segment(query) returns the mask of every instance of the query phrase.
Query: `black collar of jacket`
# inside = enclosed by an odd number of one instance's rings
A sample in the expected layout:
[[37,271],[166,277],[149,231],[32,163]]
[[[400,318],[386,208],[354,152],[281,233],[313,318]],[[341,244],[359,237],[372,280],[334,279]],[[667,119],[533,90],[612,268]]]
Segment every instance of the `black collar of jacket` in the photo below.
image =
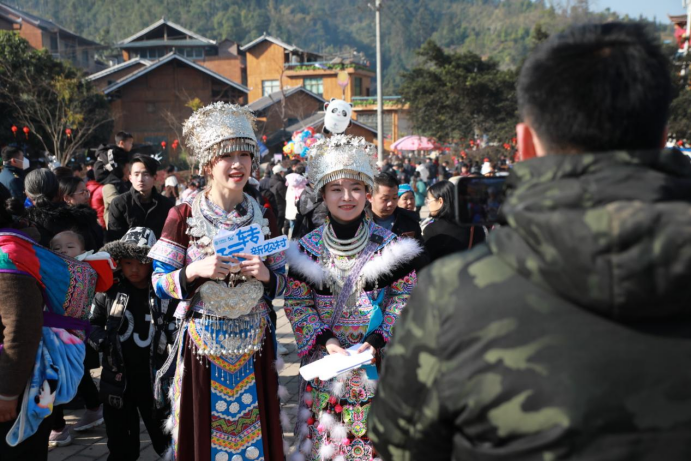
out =
[[[153,208],[157,206],[161,198],[161,196],[154,185],[151,192],[150,201],[154,205],[150,208]],[[144,210],[145,208],[141,199],[141,194],[132,186],[130,190],[133,197],[133,201]],[[145,202],[148,203],[150,202]]]

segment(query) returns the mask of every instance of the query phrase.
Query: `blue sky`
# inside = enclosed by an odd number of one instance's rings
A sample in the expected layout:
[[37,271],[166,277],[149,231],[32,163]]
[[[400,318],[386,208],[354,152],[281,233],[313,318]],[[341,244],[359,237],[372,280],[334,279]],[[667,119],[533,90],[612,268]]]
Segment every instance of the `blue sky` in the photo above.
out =
[[667,14],[683,14],[687,11],[682,6],[682,0],[595,0],[591,9],[597,11],[601,11],[607,8],[622,14],[627,14],[633,17],[637,17],[641,14],[650,19],[656,18],[660,22],[668,22]]

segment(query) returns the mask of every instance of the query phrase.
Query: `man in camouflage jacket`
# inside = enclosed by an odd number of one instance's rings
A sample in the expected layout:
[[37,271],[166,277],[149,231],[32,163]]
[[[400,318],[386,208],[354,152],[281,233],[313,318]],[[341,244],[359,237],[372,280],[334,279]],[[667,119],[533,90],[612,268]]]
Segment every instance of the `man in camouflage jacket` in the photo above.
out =
[[518,90],[522,123],[517,126],[520,154],[534,159],[517,164],[507,182],[507,198],[502,210],[503,226],[490,234],[488,242],[469,251],[440,260],[419,276],[419,282],[394,331],[377,394],[368,419],[369,435],[383,460],[642,460],[690,460],[690,161],[678,151],[655,149],[664,141],[670,89],[664,56],[639,25],[608,24],[577,27],[549,40],[531,56],[522,70]]

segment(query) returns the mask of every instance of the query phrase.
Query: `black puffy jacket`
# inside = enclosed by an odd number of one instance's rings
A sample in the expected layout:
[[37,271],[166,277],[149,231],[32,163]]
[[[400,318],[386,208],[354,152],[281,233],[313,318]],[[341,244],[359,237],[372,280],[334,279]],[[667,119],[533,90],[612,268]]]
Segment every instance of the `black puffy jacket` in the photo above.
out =
[[40,234],[40,245],[49,247],[50,240],[58,233],[69,230],[75,231],[85,239],[85,251],[98,251],[104,243],[104,235],[102,227],[98,223],[96,211],[86,205],[69,206],[64,203],[51,203],[45,206],[34,206],[26,209],[24,217],[37,228]]
[[108,228],[106,234],[108,242],[120,239],[126,233],[128,229],[135,227],[145,227],[151,229],[155,234],[157,239],[160,238],[162,230],[168,215],[169,210],[176,204],[173,201],[158,193],[155,188],[152,191],[151,202],[151,206],[147,208],[141,201],[139,194],[133,187],[130,191],[118,196],[112,201],[108,210],[109,215],[108,220]]

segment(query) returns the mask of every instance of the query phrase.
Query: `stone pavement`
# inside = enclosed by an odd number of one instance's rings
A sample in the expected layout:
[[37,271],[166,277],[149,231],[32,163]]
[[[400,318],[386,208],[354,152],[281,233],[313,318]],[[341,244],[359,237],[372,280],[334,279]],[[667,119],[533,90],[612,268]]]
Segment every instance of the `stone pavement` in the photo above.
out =
[[[282,409],[289,415],[292,428],[295,423],[300,377],[298,373],[299,365],[293,334],[290,324],[283,311],[283,300],[275,300],[278,317],[277,324],[277,340],[289,350],[290,354],[283,356],[286,365],[280,375],[280,384],[286,387],[290,395],[289,401],[282,403]],[[71,431],[73,441],[71,446],[50,449],[48,461],[82,461],[107,460],[108,454],[105,424],[96,428],[80,433]],[[150,439],[143,424],[140,421],[140,461],[150,461],[160,459],[153,449]],[[68,425],[76,423],[84,410],[65,410],[65,418]],[[293,443],[293,435],[292,431],[283,433],[285,439],[291,447]],[[97,384],[100,370],[91,370]]]

